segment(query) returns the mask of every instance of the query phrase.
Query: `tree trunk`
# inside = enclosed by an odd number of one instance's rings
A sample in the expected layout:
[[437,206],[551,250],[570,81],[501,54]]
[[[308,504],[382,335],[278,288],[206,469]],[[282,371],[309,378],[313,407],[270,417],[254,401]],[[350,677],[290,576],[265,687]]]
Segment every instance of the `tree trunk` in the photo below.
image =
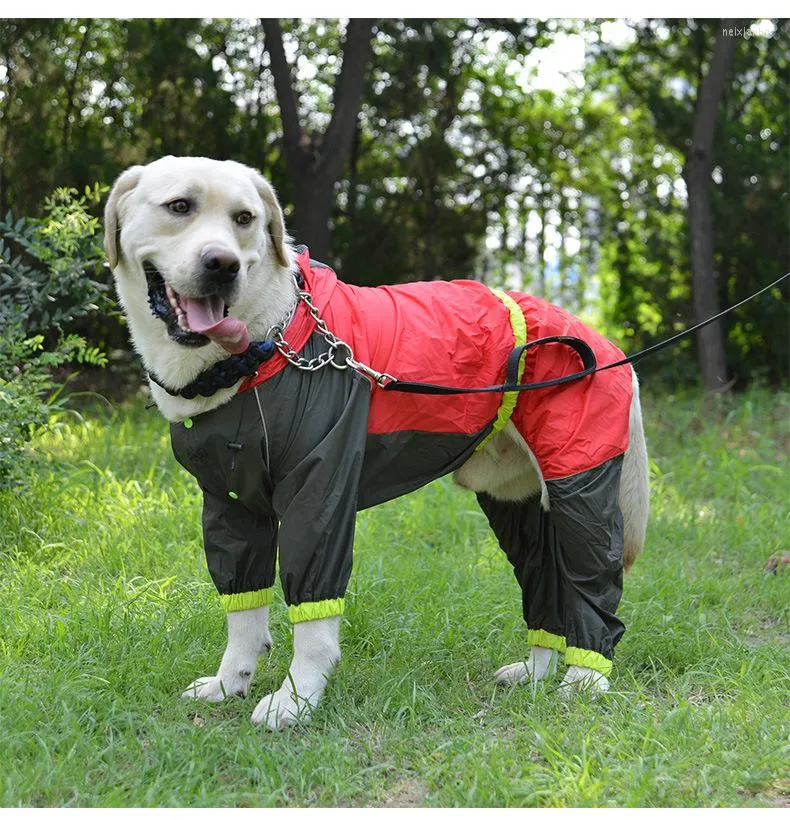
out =
[[331,265],[330,254],[331,230],[330,223],[333,204],[334,186],[318,179],[312,174],[306,173],[296,187],[294,194],[293,232],[297,243],[302,243],[308,246],[312,258]]
[[559,229],[558,268],[558,287],[557,302],[561,307],[570,308],[569,301],[567,294],[570,260],[566,250],[566,240],[569,235],[569,229],[571,220],[568,208],[567,200],[562,191],[562,185],[560,185],[560,191],[558,208],[560,221]]
[[[526,291],[525,279],[524,274],[526,265],[528,264],[528,251],[529,239],[528,228],[529,210],[527,202],[527,195],[525,194],[521,199],[519,211],[520,232],[518,250],[518,259],[519,275],[518,290],[522,291]],[[502,218],[503,223],[506,223],[507,215],[503,213]]]
[[350,153],[364,86],[365,69],[371,49],[373,20],[353,19],[348,22],[343,51],[343,64],[334,86],[332,117],[325,134],[309,134],[304,132],[299,121],[298,102],[283,46],[281,27],[276,19],[262,19],[266,50],[269,56],[283,128],[283,153],[294,191],[294,228],[296,240],[308,245],[313,256],[329,263],[331,232],[330,221],[334,199],[334,184],[339,179]]
[[[683,173],[688,193],[689,223],[691,243],[692,284],[695,320],[699,323],[720,311],[717,275],[714,265],[714,245],[713,218],[710,199],[713,142],[717,117],[723,97],[727,76],[732,63],[737,43],[736,37],[726,35],[724,31],[736,25],[734,20],[722,20],[708,71],[699,88],[691,143]],[[698,360],[706,391],[721,390],[727,387],[727,372],[724,343],[724,335],[721,323],[715,322],[698,332]]]

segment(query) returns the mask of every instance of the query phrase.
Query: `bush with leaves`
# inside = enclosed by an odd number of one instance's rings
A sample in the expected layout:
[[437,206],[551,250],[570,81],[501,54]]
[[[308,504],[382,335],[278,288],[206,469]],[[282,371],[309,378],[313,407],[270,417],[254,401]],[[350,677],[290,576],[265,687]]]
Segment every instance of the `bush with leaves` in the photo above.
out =
[[63,408],[62,384],[58,384],[53,373],[55,368],[73,362],[105,366],[106,354],[67,328],[76,320],[100,309],[112,308],[111,287],[105,272],[99,220],[90,214],[89,208],[98,204],[107,188],[98,184],[79,195],[75,189],[59,188],[46,201],[44,218],[23,218],[14,222],[10,213],[0,223],[0,487],[24,481],[25,448],[35,433],[53,419],[53,412]]
[[93,188],[87,188],[81,197],[75,189],[59,188],[45,201],[45,215],[42,219],[22,218],[14,222],[10,213],[0,223],[0,329],[18,319],[29,333],[43,332],[46,337],[54,331],[60,332],[71,322],[101,308],[115,308],[110,296],[111,285],[105,271],[99,219],[90,213],[89,208],[96,206],[108,189],[97,183]]

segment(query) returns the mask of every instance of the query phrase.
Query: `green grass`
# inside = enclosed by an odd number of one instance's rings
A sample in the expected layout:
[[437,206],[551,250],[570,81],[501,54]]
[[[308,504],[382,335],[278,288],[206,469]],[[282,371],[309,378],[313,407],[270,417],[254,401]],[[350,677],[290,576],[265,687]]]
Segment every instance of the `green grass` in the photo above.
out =
[[261,665],[250,698],[214,705],[182,701],[178,693],[196,676],[214,673],[224,646],[224,619],[204,566],[199,527],[200,495],[170,454],[166,425],[153,411],[100,412],[66,422],[38,442],[39,459],[29,490],[0,494],[0,745],[2,806],[265,806],[345,805],[438,806],[788,806],[789,796],[788,606],[790,575],[767,575],[762,569],[770,554],[787,546],[790,395],[757,392],[701,408],[697,399],[668,397],[645,403],[653,473],[653,508],[647,549],[627,579],[621,614],[629,630],[618,647],[610,695],[564,703],[551,686],[498,688],[490,680],[495,668],[524,656],[526,634],[516,582],[472,498],[445,481],[360,516],[353,574],[342,631],[344,658],[310,727],[271,734],[248,720],[256,700],[280,684],[289,662],[290,640],[281,596],[272,607],[275,649]]

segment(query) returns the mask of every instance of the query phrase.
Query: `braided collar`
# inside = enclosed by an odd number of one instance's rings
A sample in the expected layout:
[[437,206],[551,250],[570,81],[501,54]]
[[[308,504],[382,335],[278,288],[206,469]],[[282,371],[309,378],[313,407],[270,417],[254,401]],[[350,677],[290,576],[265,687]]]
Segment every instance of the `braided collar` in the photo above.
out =
[[[173,390],[161,382],[151,370],[146,371],[149,381],[155,383],[170,395],[193,399],[199,396],[210,397],[220,390],[233,386],[241,379],[254,373],[259,365],[272,357],[276,349],[274,342],[268,339],[251,343],[243,353],[233,355],[217,362],[211,367],[197,376],[193,381],[177,390]],[[301,273],[297,272],[293,278],[298,292],[304,285],[304,279]],[[292,314],[282,320],[282,324],[272,328],[267,336],[278,326],[283,330],[287,327],[292,317]],[[295,250],[301,250],[300,245]]]
[[216,363],[182,388],[174,391],[161,382],[151,371],[147,371],[148,378],[172,396],[179,396],[191,400],[199,396],[210,397],[220,390],[234,385],[241,379],[253,373],[261,363],[271,358],[276,349],[272,340],[251,343],[243,353],[233,355]]

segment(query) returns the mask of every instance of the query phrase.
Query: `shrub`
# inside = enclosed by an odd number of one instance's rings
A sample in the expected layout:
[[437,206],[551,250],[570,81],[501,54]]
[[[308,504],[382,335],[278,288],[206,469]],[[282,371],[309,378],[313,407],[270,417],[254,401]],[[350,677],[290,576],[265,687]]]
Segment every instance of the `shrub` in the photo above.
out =
[[55,368],[73,362],[103,366],[106,362],[105,353],[67,329],[75,320],[92,312],[112,306],[109,282],[102,279],[104,265],[98,219],[89,213],[89,208],[97,204],[107,188],[97,184],[80,196],[75,189],[58,188],[46,201],[44,219],[24,218],[14,222],[10,213],[0,224],[0,486],[23,482],[26,446],[36,432],[51,421],[54,411],[62,409],[65,399],[53,373]]
[[0,224],[0,330],[7,324],[21,323],[29,334],[41,333],[50,337],[53,330],[59,333],[71,322],[94,311],[113,308],[109,278],[104,273],[104,258],[98,218],[90,214],[89,207],[97,205],[108,187],[96,184],[79,197],[76,189],[58,188],[45,202],[45,216],[41,219],[21,218],[15,224],[9,212]]

